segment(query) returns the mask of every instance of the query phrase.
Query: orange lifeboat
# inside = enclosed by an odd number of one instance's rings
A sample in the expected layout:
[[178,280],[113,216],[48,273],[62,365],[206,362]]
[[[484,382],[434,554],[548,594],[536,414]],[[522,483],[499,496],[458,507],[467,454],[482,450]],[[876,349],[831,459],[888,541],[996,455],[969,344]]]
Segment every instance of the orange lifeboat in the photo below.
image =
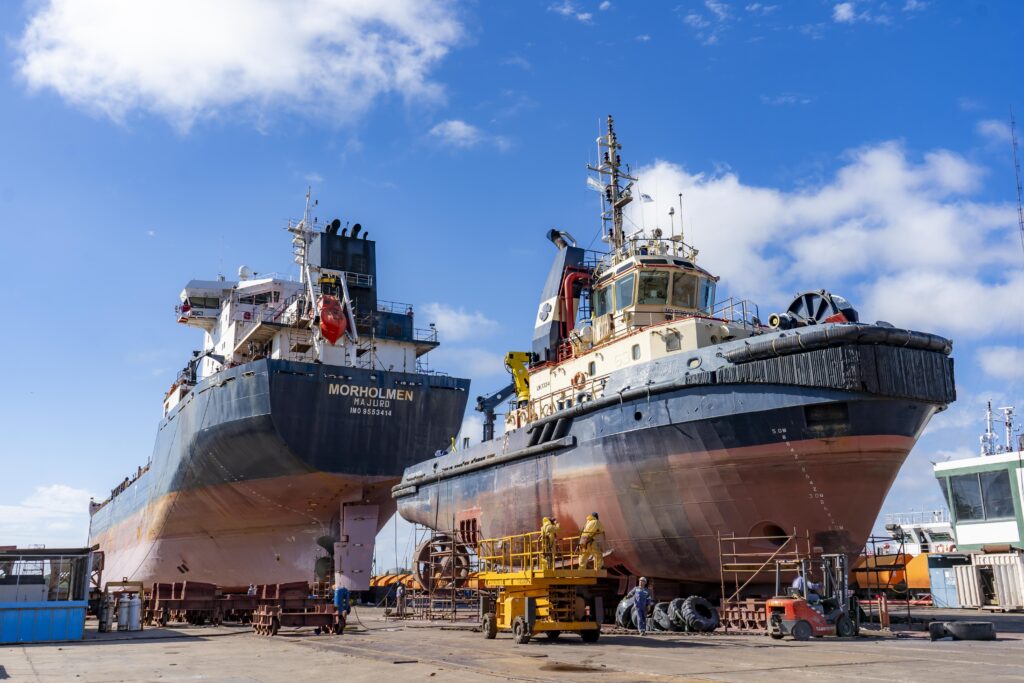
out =
[[347,331],[348,320],[342,305],[336,296],[324,294],[318,299],[317,308],[320,321],[319,325],[322,335],[333,345]]

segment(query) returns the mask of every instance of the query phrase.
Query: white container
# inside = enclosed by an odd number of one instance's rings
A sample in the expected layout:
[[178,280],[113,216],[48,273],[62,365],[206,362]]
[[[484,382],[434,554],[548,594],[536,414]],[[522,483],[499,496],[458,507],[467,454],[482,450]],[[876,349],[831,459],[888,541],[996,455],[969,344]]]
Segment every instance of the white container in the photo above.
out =
[[141,609],[142,601],[139,595],[133,595],[128,602],[129,607],[128,622],[128,631],[137,631],[141,630]]
[[117,615],[118,631],[127,631],[129,628],[129,600],[126,596],[122,596],[117,603]]

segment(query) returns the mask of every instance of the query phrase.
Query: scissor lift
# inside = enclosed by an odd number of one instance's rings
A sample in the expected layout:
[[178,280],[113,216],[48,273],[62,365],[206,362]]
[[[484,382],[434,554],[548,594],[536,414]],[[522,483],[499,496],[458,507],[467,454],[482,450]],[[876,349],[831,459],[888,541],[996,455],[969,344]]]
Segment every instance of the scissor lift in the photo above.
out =
[[478,543],[479,581],[482,588],[493,589],[493,597],[483,597],[481,627],[486,638],[494,639],[499,631],[511,631],[516,644],[525,644],[535,635],[542,633],[550,640],[557,640],[563,632],[577,632],[586,643],[596,642],[600,634],[600,624],[594,616],[602,613],[600,598],[596,598],[596,604],[589,604],[579,591],[579,587],[596,585],[599,579],[608,576],[604,570],[580,568],[579,537],[559,539],[549,548],[543,546],[540,532],[482,540]]

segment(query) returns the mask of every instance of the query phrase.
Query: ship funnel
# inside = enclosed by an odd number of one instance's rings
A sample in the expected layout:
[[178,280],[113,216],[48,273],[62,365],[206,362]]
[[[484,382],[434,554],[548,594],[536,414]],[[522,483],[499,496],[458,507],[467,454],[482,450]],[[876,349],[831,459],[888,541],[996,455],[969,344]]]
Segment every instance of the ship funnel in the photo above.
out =
[[554,245],[560,249],[566,248],[570,243],[574,248],[576,245],[576,241],[568,232],[555,229],[550,229],[546,236]]
[[352,238],[358,238],[359,233],[362,228],[361,223],[355,223],[352,228],[352,235],[351,233]]
[[341,225],[341,221],[336,218],[329,225],[326,230],[327,234],[332,235],[336,235]]

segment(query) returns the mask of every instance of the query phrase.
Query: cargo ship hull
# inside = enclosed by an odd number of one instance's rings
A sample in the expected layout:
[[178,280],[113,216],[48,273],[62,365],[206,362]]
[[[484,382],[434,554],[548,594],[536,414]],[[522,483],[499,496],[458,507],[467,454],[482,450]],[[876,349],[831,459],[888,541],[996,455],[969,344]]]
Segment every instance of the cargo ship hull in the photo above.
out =
[[[943,354],[926,350],[854,346],[819,350],[750,362],[741,374],[724,362],[715,373],[674,374],[671,365],[660,369],[669,380],[647,385],[635,375],[619,378],[620,389],[602,404],[581,405],[553,416],[546,425],[516,430],[457,457],[448,456],[410,468],[395,492],[403,518],[446,531],[473,528],[487,538],[535,529],[541,517],[555,514],[565,535],[577,534],[589,512],[598,512],[606,531],[606,566],[623,574],[643,575],[708,589],[720,583],[719,536],[806,536],[823,552],[858,553],[901,466],[931,417],[953,397],[952,366]],[[750,552],[772,551],[774,542],[762,540]],[[800,370],[782,384],[787,368]],[[903,380],[907,372],[921,373],[918,379]]]
[[376,504],[378,530],[395,510],[388,491],[408,462],[445,446],[460,427],[469,381],[428,374],[375,371],[346,367],[266,359],[232,367],[198,384],[160,424],[150,465],[133,481],[92,513],[89,543],[98,544],[105,555],[106,580],[179,581],[187,579],[229,585],[311,580],[316,559],[327,554],[316,542],[321,535],[337,536],[342,503]]

